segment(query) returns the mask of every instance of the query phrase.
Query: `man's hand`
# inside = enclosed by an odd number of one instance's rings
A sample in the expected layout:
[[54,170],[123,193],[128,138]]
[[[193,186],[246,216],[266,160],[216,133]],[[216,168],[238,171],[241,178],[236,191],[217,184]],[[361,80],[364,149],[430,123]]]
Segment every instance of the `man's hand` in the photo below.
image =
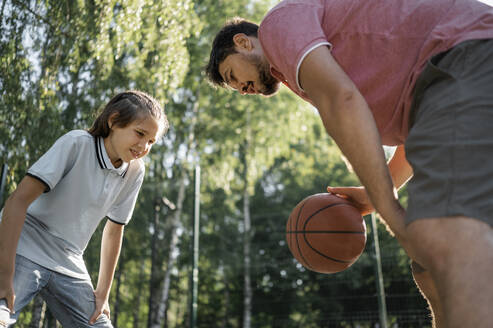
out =
[[326,188],[328,192],[340,197],[346,199],[350,201],[359,209],[362,216],[368,215],[375,211],[375,209],[371,203],[364,187],[330,187],[330,186]]
[[[394,207],[384,213],[379,213],[383,218],[382,223],[384,223],[388,231],[398,239],[401,244],[411,257],[412,252],[409,248],[406,237],[405,222],[405,217],[406,213],[397,200],[393,203]],[[362,216],[368,215],[375,211],[374,207],[371,203],[365,188],[361,186],[359,187],[331,187],[327,187],[327,191],[340,197],[350,201],[359,209]],[[390,216],[395,223],[393,227],[395,229],[391,229],[386,220]]]
[[93,325],[102,314],[106,315],[109,319],[110,317],[110,309],[108,299],[104,297],[100,296],[99,296],[97,291],[94,292],[95,298],[95,310],[89,321],[89,324]]

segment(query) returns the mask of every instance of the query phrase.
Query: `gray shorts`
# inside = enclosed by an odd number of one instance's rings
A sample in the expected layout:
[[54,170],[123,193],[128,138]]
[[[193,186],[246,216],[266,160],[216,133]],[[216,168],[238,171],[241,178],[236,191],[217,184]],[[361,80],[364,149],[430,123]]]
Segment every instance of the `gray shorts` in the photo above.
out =
[[41,266],[20,255],[16,255],[14,282],[14,290],[16,294],[14,309],[15,313],[11,314],[6,306],[5,298],[0,300],[0,320],[9,323],[0,327],[8,327],[17,320],[20,311],[39,293],[57,320],[65,327],[90,328],[113,328],[110,319],[104,314],[99,317],[94,325],[89,325],[89,320],[94,312],[95,308],[95,298],[91,281],[71,277],[52,271]]
[[409,200],[407,214],[407,223],[422,218],[464,216],[478,219],[493,226],[493,39],[466,41],[445,52],[431,58],[419,78],[415,88],[411,119],[411,127],[405,145],[407,159],[413,168],[414,174],[408,185]]

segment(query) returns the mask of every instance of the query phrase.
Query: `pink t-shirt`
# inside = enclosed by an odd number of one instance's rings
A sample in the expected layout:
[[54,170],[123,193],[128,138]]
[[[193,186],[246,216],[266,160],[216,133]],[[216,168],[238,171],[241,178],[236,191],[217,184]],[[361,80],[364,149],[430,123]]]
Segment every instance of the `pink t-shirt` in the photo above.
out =
[[306,100],[310,101],[299,85],[298,76],[299,67],[306,55],[318,46],[329,45],[332,55],[356,85],[370,106],[384,145],[398,145],[403,143],[408,133],[409,115],[414,85],[427,60],[433,55],[446,50],[464,40],[493,38],[493,8],[475,0],[288,0],[284,0],[271,10],[265,17],[260,25],[258,36],[265,54],[271,65],[271,72],[297,94]]

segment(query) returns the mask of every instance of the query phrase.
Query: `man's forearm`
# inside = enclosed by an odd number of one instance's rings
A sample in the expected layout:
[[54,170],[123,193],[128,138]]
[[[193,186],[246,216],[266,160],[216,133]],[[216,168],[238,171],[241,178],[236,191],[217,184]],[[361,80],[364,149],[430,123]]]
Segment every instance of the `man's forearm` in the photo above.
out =
[[375,209],[379,212],[398,238],[405,235],[405,225],[403,217],[403,211],[398,202],[397,198],[385,159],[383,149],[374,118],[365,100],[355,85],[334,59],[327,47],[318,47],[308,54],[301,65],[299,73],[300,83],[318,110],[327,132],[335,141],[352,166],[366,190]]
[[409,180],[413,173],[412,167],[411,167],[406,158],[405,153],[404,145],[397,146],[397,148],[391,160],[389,161],[388,166],[392,179],[394,186],[399,189]]
[[[345,99],[342,99],[326,106],[331,108],[324,110],[328,113],[326,119],[324,119],[324,124],[328,132],[336,142],[341,150],[351,163],[354,170],[365,187],[372,202],[376,209],[387,220],[392,220],[392,212],[395,211],[396,201],[396,196],[385,158],[381,143],[380,138],[370,111],[361,95],[355,93],[354,95]],[[388,222],[389,226],[397,233],[403,226],[399,223]]]

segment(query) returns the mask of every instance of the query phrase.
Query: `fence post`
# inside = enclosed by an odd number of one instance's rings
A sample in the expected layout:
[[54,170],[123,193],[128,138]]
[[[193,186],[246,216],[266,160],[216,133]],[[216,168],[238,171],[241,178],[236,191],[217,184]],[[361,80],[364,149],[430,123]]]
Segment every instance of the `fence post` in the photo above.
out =
[[200,221],[200,166],[196,164],[195,171],[195,198],[194,207],[193,230],[193,244],[192,248],[193,252],[192,262],[191,283],[190,317],[190,328],[195,328],[197,319],[197,309],[198,287],[198,272],[199,250],[199,237],[200,229],[199,231]]
[[373,236],[373,243],[375,255],[375,270],[377,278],[376,280],[377,288],[377,296],[378,300],[379,312],[380,326],[383,328],[388,328],[387,313],[385,295],[383,280],[383,275],[382,270],[380,250],[379,243],[378,231],[375,213],[371,213],[371,220]]

